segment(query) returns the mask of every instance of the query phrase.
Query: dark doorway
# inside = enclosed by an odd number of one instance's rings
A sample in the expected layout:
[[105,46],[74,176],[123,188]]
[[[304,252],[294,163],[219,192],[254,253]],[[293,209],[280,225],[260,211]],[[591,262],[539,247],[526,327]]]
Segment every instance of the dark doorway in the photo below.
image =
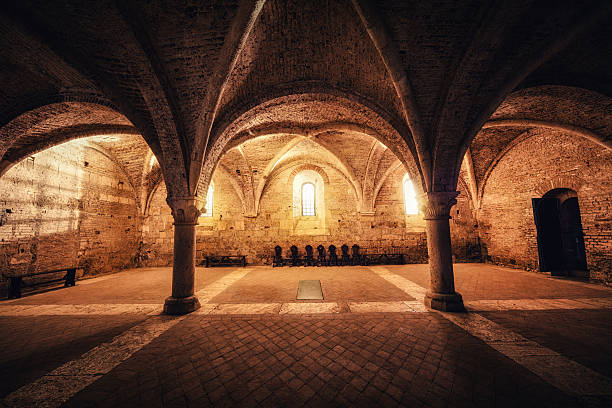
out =
[[533,208],[536,227],[540,269],[542,271],[549,271],[554,276],[561,276],[588,277],[583,233],[577,195],[574,190],[566,189],[553,189],[540,198],[532,199]]

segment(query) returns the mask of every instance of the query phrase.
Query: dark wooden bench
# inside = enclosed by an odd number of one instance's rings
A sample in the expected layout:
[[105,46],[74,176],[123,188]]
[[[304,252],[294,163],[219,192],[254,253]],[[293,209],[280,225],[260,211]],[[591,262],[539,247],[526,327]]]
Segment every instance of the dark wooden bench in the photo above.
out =
[[204,262],[205,267],[220,266],[239,266],[246,267],[246,255],[231,255],[229,256],[206,256]]
[[364,263],[367,265],[374,264],[385,265],[401,265],[405,264],[404,254],[398,254],[376,253],[368,253],[362,255],[365,259]]
[[[32,288],[59,282],[64,282],[64,287],[75,286],[76,278],[76,272],[79,267],[66,267],[68,268],[63,268],[33,273],[24,274],[16,276],[3,274],[4,278],[9,279],[8,298],[21,298],[21,288]],[[65,271],[66,271],[65,275],[61,278],[53,277],[50,279],[35,279],[38,277],[46,275],[54,274]],[[34,279],[27,281],[23,279],[35,278]]]

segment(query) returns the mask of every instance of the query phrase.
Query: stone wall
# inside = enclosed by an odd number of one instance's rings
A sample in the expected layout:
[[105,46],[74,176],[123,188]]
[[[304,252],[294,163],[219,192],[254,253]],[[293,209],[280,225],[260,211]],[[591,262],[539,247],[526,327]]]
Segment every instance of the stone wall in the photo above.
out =
[[[405,215],[404,210],[402,183],[404,172],[400,167],[384,183],[377,197],[374,215],[361,215],[357,210],[357,201],[352,187],[340,173],[328,166],[321,169],[328,179],[324,187],[325,205],[325,228],[320,235],[314,235],[311,229],[303,233],[294,227],[304,220],[294,217],[292,168],[288,167],[268,182],[261,199],[259,214],[255,217],[247,217],[243,215],[241,200],[231,184],[217,172],[213,177],[214,189],[213,217],[200,217],[197,235],[199,263],[207,255],[234,254],[245,254],[249,264],[266,264],[271,263],[275,245],[280,245],[287,253],[290,245],[297,245],[303,254],[305,246],[309,244],[316,248],[319,244],[340,246],[345,243],[351,246],[356,243],[369,253],[404,253],[408,262],[427,262],[427,247],[424,221],[420,215]],[[143,224],[143,241],[147,256],[146,265],[170,265],[172,261],[173,235],[172,217],[165,201],[166,192],[163,182],[155,192],[150,202],[150,207]],[[456,260],[474,259],[467,246],[479,248],[472,206],[467,194],[462,192],[454,209],[451,224]]]
[[479,218],[480,233],[486,258],[492,262],[538,270],[538,253],[536,229],[533,216],[532,198],[537,198],[553,188],[570,188],[577,192],[585,241],[588,268],[592,279],[610,282],[612,278],[612,189],[612,152],[585,139],[550,130],[532,131],[534,135],[519,143],[503,156],[491,173],[485,186]]
[[81,141],[77,141],[51,148],[25,160],[10,169],[0,180],[0,270],[16,274],[42,271],[70,266],[83,267],[86,274],[93,275],[117,270],[131,265],[138,246],[140,235],[138,212],[133,189],[126,174],[109,157],[104,151],[96,149]]

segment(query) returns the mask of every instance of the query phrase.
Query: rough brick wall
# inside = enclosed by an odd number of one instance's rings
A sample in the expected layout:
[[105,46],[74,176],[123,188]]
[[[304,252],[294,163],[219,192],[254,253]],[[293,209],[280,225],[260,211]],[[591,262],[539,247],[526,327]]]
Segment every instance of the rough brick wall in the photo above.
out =
[[[425,225],[420,215],[404,215],[402,183],[404,171],[399,169],[390,176],[381,189],[376,202],[376,211],[374,215],[361,215],[357,212],[355,196],[350,185],[341,175],[331,168],[323,168],[330,180],[325,186],[326,235],[318,235],[293,233],[293,190],[291,176],[292,169],[288,168],[272,180],[262,196],[258,217],[243,217],[240,200],[229,183],[216,173],[213,178],[215,188],[213,217],[200,217],[197,235],[198,247],[198,263],[207,255],[242,254],[247,255],[247,262],[253,264],[271,263],[275,245],[280,245],[287,254],[290,245],[297,245],[303,254],[305,246],[309,244],[316,248],[319,244],[340,246],[346,242],[351,247],[355,242],[369,253],[404,253],[408,262],[427,262],[427,251]],[[154,194],[150,206],[150,211],[143,221],[143,241],[148,259],[143,263],[153,265],[170,265],[172,261],[173,235],[172,217],[165,201],[166,191],[162,183]],[[453,210],[452,228],[455,253],[457,260],[464,260],[468,251],[465,244],[473,246],[477,239],[471,205],[466,195],[461,193],[458,204]],[[460,234],[472,233],[469,238]]]
[[584,139],[549,130],[532,131],[535,135],[514,146],[500,161],[492,172],[485,187],[479,221],[483,250],[490,261],[532,269],[539,269],[536,233],[531,200],[554,188],[565,188],[576,189],[578,197],[585,242],[588,268],[592,279],[610,282],[612,278],[612,207],[612,153],[604,148]]
[[131,265],[137,248],[140,235],[138,212],[133,190],[124,172],[102,152],[79,141],[51,148],[23,161],[8,171],[0,180],[1,225],[0,230],[0,268],[11,273],[28,273],[76,265],[84,267],[86,275],[113,271]]

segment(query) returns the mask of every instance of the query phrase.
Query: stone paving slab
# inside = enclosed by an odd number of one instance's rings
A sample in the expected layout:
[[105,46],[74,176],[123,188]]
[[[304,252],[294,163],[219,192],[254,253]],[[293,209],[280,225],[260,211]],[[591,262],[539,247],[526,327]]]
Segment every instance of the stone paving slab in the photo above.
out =
[[278,314],[282,305],[275,303],[249,303],[247,304],[220,304],[216,307],[209,313],[214,314],[241,314],[245,315],[252,314]]
[[[612,296],[612,289],[601,285],[551,278],[548,275],[480,263],[466,264],[461,263],[453,265],[455,277],[455,289],[468,301],[492,299],[581,298],[587,298],[608,297]],[[415,264],[413,265],[393,265],[385,266],[389,271],[413,282],[425,288],[429,287],[429,274],[427,265]]]
[[362,316],[349,319],[329,319],[284,317],[234,320],[229,318],[218,320],[205,316],[191,316],[172,328],[67,402],[68,407],[160,406],[451,406],[456,404],[466,406],[581,406],[581,398],[565,394],[435,313],[412,314],[407,319],[401,314],[375,318]]
[[103,342],[85,353],[76,359],[69,361],[34,381],[14,391],[1,400],[4,405],[13,407],[56,407],[70,399],[74,394],[96,381],[168,329],[181,321],[185,317],[155,316],[148,319],[134,326],[107,342]]
[[349,307],[351,312],[358,313],[373,313],[406,312],[412,312],[413,310],[404,302],[349,302]]
[[608,298],[589,298],[567,299],[527,299],[505,300],[495,300],[465,301],[466,308],[471,311],[493,311],[516,310],[544,310],[599,309],[612,309],[612,297]]
[[[548,279],[538,274],[502,269],[510,282],[500,293],[496,276],[491,279],[490,292],[515,295],[521,287],[543,285],[538,291],[526,289],[521,298],[465,299],[469,309],[480,312],[453,316],[428,312],[421,299],[426,291],[413,271],[427,271],[427,265],[359,268],[355,277],[353,268],[274,268],[253,268],[217,269],[196,290],[203,307],[171,328],[153,324],[151,342],[141,342],[130,328],[113,338],[110,349],[101,341],[82,356],[66,353],[72,360],[60,358],[47,375],[25,364],[22,377],[36,380],[25,387],[21,397],[11,400],[23,406],[33,405],[20,398],[31,393],[44,400],[44,390],[53,390],[62,401],[87,386],[69,405],[79,406],[258,405],[284,406],[288,405],[439,406],[515,406],[511,394],[525,394],[517,403],[529,406],[612,406],[609,388],[610,345],[597,342],[610,338],[612,290],[594,285]],[[69,322],[64,331],[71,334],[80,318],[90,323],[117,318],[157,319],[161,303],[115,302],[83,303],[83,294],[68,289],[39,295],[0,304],[0,321],[8,324],[34,318]],[[338,300],[317,302],[254,301],[246,296],[258,283],[267,287],[284,280],[280,287],[326,269],[335,269],[331,287],[367,277],[376,284],[364,291],[362,285],[336,292]],[[120,284],[133,276],[122,274],[119,278],[92,280],[87,292],[104,291],[95,299],[125,299],[136,287]],[[434,364],[418,370],[409,383],[393,383],[387,353],[407,372],[413,365]],[[129,362],[148,352],[156,354],[150,361],[163,366],[154,372],[165,381],[154,380],[144,368],[132,367]],[[396,357],[399,342],[376,352],[371,348],[407,333],[417,340],[410,349]],[[443,367],[437,355],[459,345],[450,362],[459,368],[441,375],[444,381],[427,383]],[[465,265],[465,275],[487,289],[487,280],[479,281],[491,265]],[[316,358],[319,365],[309,371],[314,376],[302,379],[292,365]],[[487,370],[498,374],[478,381],[465,367],[492,364]],[[500,369],[509,363],[517,376],[504,384]],[[191,364],[211,368],[200,372],[174,363],[189,356]],[[336,390],[311,385],[315,379],[341,386]],[[417,344],[441,341],[443,345],[432,351]],[[274,360],[280,352],[293,357],[294,362]],[[9,337],[17,346],[24,333],[19,331]],[[432,331],[427,328],[433,324],[451,329]],[[355,362],[361,369],[345,367],[344,361]],[[533,297],[534,293],[554,293],[558,296]],[[543,392],[542,382],[559,394]],[[146,272],[159,279],[161,268]],[[247,289],[239,303],[237,288]],[[358,375],[365,367],[376,374]],[[337,355],[327,355],[324,346],[336,351]],[[54,303],[59,293],[66,295],[59,304]],[[32,338],[42,338],[34,325]],[[186,355],[167,351],[173,348],[185,351]],[[176,336],[158,343],[170,332]],[[464,352],[474,360],[461,360]],[[25,346],[26,355],[36,347]],[[52,347],[55,333],[47,339]],[[176,333],[184,324],[190,328]],[[51,407],[60,400],[49,399]],[[366,299],[352,299],[365,293]],[[245,371],[256,375],[244,378]],[[246,391],[251,398],[239,397]],[[212,350],[203,340],[215,345]],[[267,275],[269,281],[257,280]],[[333,366],[332,375],[325,371]],[[69,303],[75,292],[75,303]],[[131,382],[133,389],[123,387]]]
[[415,300],[404,292],[382,279],[366,267],[356,266],[346,267],[284,267],[280,268],[264,267],[255,267],[249,268],[249,273],[217,296],[211,299],[211,303],[243,303],[247,302],[274,303],[287,303],[295,301],[298,284],[300,280],[320,280],[322,286],[323,296],[326,301],[392,301]]
[[339,313],[341,309],[339,304],[335,302],[300,302],[298,303],[287,303],[283,304],[279,312],[281,314],[308,314],[331,313]]
[[480,313],[485,317],[494,322],[560,354],[572,359],[612,379],[612,344],[610,340],[612,335],[612,310],[557,310],[535,311],[508,311],[486,312]]
[[[171,291],[171,285],[172,267],[161,267],[159,268],[146,268],[126,270],[110,275],[93,279],[92,284],[87,280],[77,282],[76,286],[33,295],[11,300],[1,300],[0,304],[18,304],[23,305],[30,304],[34,305],[51,304],[55,305],[66,304],[162,304]],[[232,268],[196,268],[196,291],[201,289],[225,275],[232,272]]]
[[103,342],[107,341],[120,334],[146,319],[147,315],[128,314],[130,315],[100,316],[72,316],[68,319],[64,316],[6,317],[0,317],[1,334],[0,338],[0,398],[17,389],[35,380],[59,366],[78,357]]

